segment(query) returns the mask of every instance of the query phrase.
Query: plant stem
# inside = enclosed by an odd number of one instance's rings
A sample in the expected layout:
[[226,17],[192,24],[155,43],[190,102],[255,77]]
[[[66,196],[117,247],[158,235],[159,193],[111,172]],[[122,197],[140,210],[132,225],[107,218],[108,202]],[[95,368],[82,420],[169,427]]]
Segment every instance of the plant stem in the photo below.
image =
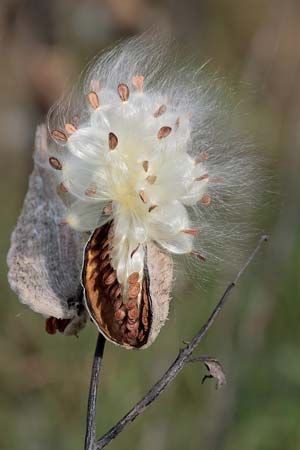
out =
[[205,323],[187,346],[180,350],[175,360],[162,376],[139,402],[105,434],[97,441],[94,450],[101,450],[105,447],[122,432],[124,428],[134,421],[139,415],[143,413],[150,404],[157,399],[170,383],[172,382],[191,359],[192,354],[204,337],[225,305],[228,299],[230,294],[247,268],[253,260],[260,249],[262,243],[268,240],[268,236],[262,236],[242,268],[238,272],[234,280],[229,284]]
[[86,430],[84,450],[94,450],[96,445],[96,409],[97,395],[100,375],[100,371],[103,358],[103,354],[106,340],[103,335],[99,332],[98,336],[94,356],[90,384],[88,399]]

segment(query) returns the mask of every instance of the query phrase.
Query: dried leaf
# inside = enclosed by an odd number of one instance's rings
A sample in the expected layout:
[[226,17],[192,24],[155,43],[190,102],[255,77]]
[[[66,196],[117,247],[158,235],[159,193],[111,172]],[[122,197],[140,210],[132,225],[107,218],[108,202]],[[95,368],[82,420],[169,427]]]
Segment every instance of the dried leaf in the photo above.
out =
[[222,387],[222,386],[226,384],[226,377],[223,368],[221,364],[218,360],[213,358],[208,357],[203,359],[203,361],[206,367],[209,372],[209,375],[204,376],[202,382],[203,383],[208,378],[215,378],[216,382],[216,389],[218,389]]

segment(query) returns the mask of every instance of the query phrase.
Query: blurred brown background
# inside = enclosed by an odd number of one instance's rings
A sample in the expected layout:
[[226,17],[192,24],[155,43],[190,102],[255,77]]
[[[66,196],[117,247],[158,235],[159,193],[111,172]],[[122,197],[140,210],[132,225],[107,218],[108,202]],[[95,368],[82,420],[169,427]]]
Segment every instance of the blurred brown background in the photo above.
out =
[[[74,450],[83,448],[86,406],[91,360],[97,332],[91,325],[77,339],[46,335],[42,318],[21,305],[9,289],[6,278],[6,257],[10,236],[22,204],[32,163],[31,158],[35,128],[43,119],[49,107],[59,96],[67,81],[81,71],[89,58],[117,40],[141,32],[157,21],[163,27],[170,27],[175,37],[203,62],[210,60],[210,70],[251,91],[248,108],[250,121],[263,141],[262,153],[270,163],[273,175],[267,190],[277,192],[275,201],[264,205],[266,216],[262,225],[271,235],[270,243],[243,279],[232,300],[201,346],[200,353],[215,356],[223,362],[228,378],[228,385],[220,391],[215,391],[213,382],[199,383],[206,370],[196,365],[186,368],[164,395],[111,445],[110,449],[177,450],[295,450],[300,448],[300,325],[300,215],[299,211],[300,133],[300,4],[298,0],[184,0],[0,0],[0,45],[1,59],[0,82],[0,197],[2,208],[0,227],[1,240],[0,363],[0,448],[4,450]],[[140,398],[173,359],[183,340],[188,340],[198,328],[221,293],[221,287],[230,280],[223,278],[201,293],[194,291],[187,280],[172,305],[170,320],[151,349],[141,352],[127,352],[109,345],[106,350],[98,422],[98,435],[106,430]],[[256,223],[261,226],[262,217],[256,217]]]

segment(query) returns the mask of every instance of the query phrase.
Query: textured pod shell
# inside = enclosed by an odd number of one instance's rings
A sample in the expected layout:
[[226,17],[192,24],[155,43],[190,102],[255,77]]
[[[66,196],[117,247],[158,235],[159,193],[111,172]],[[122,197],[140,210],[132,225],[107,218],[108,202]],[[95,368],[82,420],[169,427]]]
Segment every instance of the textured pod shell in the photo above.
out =
[[47,317],[52,317],[58,319],[69,319],[65,324],[64,335],[75,334],[85,325],[86,315],[84,308],[80,308],[81,294],[79,288],[79,284],[82,257],[83,241],[81,235],[68,227],[59,224],[59,220],[65,213],[65,206],[56,191],[56,186],[49,171],[45,169],[43,165],[47,150],[46,131],[45,127],[40,127],[37,132],[35,162],[34,170],[30,178],[29,187],[19,219],[11,238],[11,245],[7,260],[9,269],[8,278],[11,287],[16,293],[21,301],[35,311]]
[[85,250],[85,259],[82,276],[82,281],[85,291],[86,306],[98,329],[106,338],[114,343],[126,348],[146,348],[154,341],[167,318],[169,309],[170,295],[173,273],[173,264],[171,258],[160,250],[154,243],[148,243],[146,247],[143,273],[140,279],[138,272],[130,274],[127,292],[123,292],[117,280],[116,273],[111,264],[111,258],[113,231],[113,224],[109,223],[95,230],[88,243]]

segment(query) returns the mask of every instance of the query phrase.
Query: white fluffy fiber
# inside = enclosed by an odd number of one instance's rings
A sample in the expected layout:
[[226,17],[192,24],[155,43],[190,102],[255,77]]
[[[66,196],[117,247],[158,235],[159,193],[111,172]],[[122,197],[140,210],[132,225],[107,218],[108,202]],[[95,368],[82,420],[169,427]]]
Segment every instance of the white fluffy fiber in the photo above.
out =
[[[66,142],[57,141],[58,146],[54,155],[61,163],[63,170],[55,170],[58,180],[68,192],[70,204],[68,216],[64,219],[70,226],[81,231],[90,231],[110,220],[114,221],[113,265],[117,272],[118,280],[123,286],[131,272],[141,272],[143,267],[145,243],[153,241],[170,253],[179,254],[210,256],[210,243],[227,245],[228,227],[235,235],[235,228],[250,200],[256,176],[248,145],[236,135],[235,116],[231,114],[231,107],[222,101],[223,91],[219,83],[202,81],[202,70],[195,70],[190,65],[180,68],[170,55],[166,43],[157,44],[158,38],[150,35],[126,41],[93,61],[80,85],[74,90],[72,95],[55,106],[49,113],[49,131],[60,130],[67,136]],[[66,131],[65,124],[72,123],[76,129],[71,133]],[[126,85],[129,89],[129,96],[122,99]],[[87,98],[90,92],[96,92],[90,103]],[[233,219],[229,228],[227,222],[229,216]]]

